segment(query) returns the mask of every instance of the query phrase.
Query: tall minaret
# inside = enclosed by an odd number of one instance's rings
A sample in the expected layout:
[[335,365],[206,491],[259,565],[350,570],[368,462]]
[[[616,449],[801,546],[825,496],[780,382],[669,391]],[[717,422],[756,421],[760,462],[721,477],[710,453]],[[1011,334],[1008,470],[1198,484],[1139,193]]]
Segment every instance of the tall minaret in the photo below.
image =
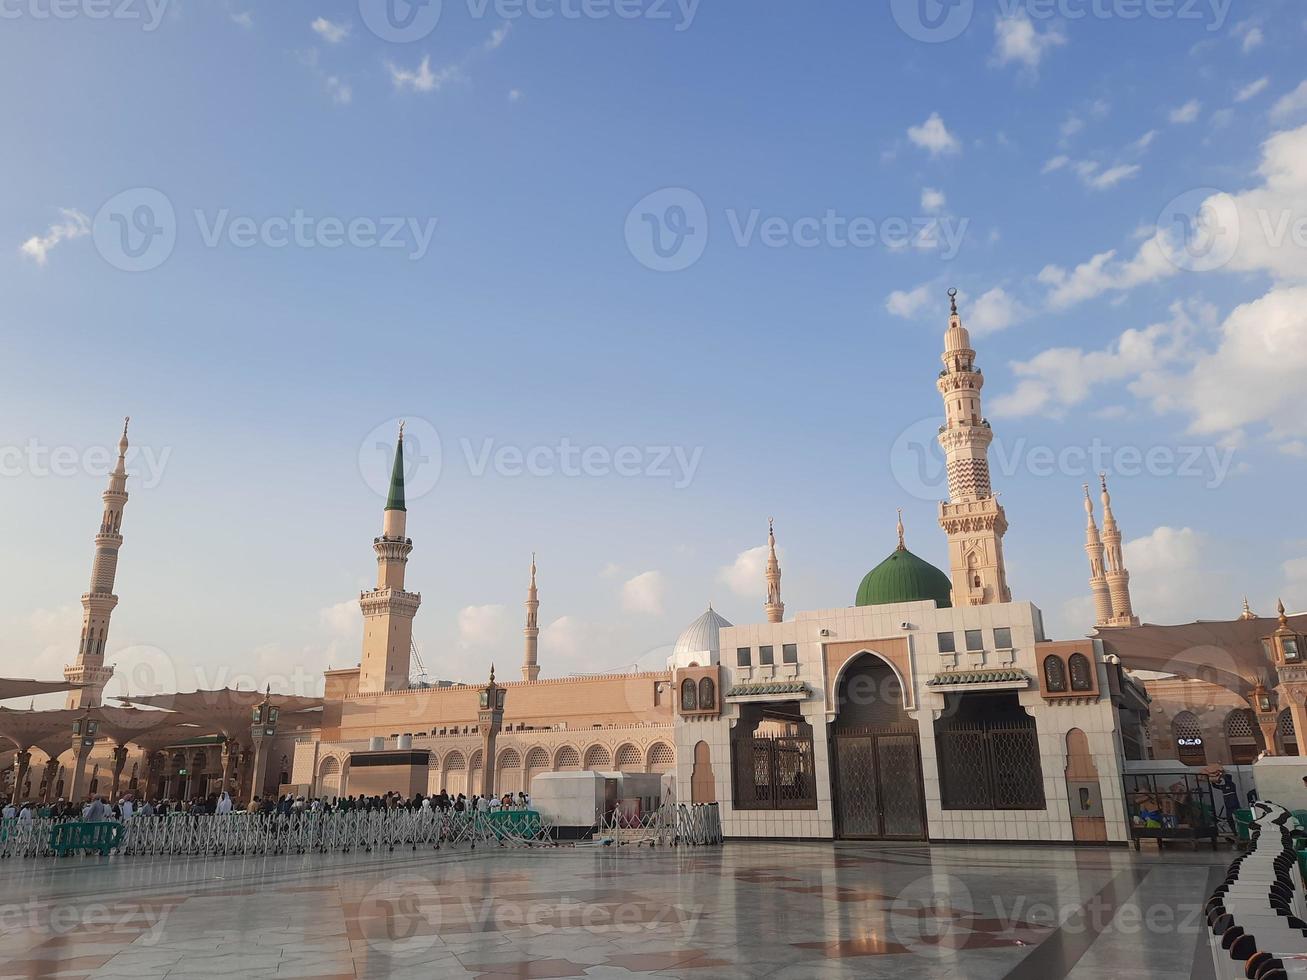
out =
[[1111,624],[1112,616],[1112,605],[1108,583],[1105,572],[1104,557],[1104,545],[1100,537],[1094,516],[1094,509],[1089,487],[1087,483],[1084,487],[1085,501],[1084,505],[1087,513],[1086,543],[1085,548],[1089,558],[1091,573],[1090,584],[1095,606],[1095,625],[1106,626]]
[[119,551],[122,544],[121,526],[124,508],[127,500],[125,458],[128,447],[128,425],[131,418],[126,418],[118,446],[119,454],[116,466],[109,476],[107,488],[102,495],[104,506],[101,523],[95,538],[95,554],[88,593],[82,594],[83,622],[80,643],[75,664],[64,667],[65,680],[88,685],[67,694],[66,708],[95,707],[101,705],[103,689],[113,674],[113,668],[103,664],[111,615],[119,599],[113,592]]
[[769,518],[768,546],[769,550],[766,566],[766,575],[767,597],[764,607],[768,623],[782,623],[785,606],[781,598],[781,573],[776,552],[776,545],[773,520]]
[[950,289],[951,313],[942,356],[944,367],[936,384],[945,404],[946,422],[938,438],[945,453],[950,500],[940,505],[940,524],[948,536],[954,606],[1010,602],[1001,540],[1008,527],[1004,510],[992,493],[987,452],[993,433],[981,410],[980,392],[984,382],[983,374],[975,366],[975,352],[957,309],[957,290]]
[[526,624],[524,629],[525,643],[524,661],[522,671],[524,681],[533,682],[537,680],[539,675],[538,656],[538,641],[539,635],[538,616],[539,602],[536,581],[536,571],[535,556],[533,552],[530,569],[530,579],[526,604]]
[[1105,550],[1106,579],[1109,587],[1113,614],[1109,626],[1139,626],[1139,620],[1133,613],[1129,587],[1129,573],[1125,566],[1122,547],[1122,535],[1111,508],[1111,500],[1107,485],[1106,473],[1100,475],[1102,503],[1104,512],[1103,539]]
[[404,494],[403,428],[401,421],[389,492],[384,512],[382,535],[373,541],[378,563],[377,588],[360,594],[360,605],[364,619],[364,635],[358,687],[360,694],[402,689],[408,686],[412,640],[412,621],[421,603],[421,595],[404,590],[405,566],[413,547],[412,540],[406,537],[406,511]]

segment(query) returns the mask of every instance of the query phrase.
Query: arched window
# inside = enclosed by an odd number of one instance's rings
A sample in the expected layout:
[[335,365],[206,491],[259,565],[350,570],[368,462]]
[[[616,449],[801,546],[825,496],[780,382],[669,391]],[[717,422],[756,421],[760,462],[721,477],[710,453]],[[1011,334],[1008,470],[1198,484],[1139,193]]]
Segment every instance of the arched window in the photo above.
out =
[[1044,659],[1043,667],[1046,690],[1052,693],[1060,693],[1065,692],[1067,688],[1064,664],[1060,658],[1051,654]]
[[698,690],[698,699],[700,710],[710,710],[716,708],[716,701],[715,686],[713,680],[708,677],[704,677],[699,681]]
[[668,744],[661,742],[655,742],[649,749],[647,755],[647,770],[652,773],[665,773],[673,770],[675,766],[675,752]]
[[615,768],[620,771],[639,772],[642,767],[642,754],[633,744],[627,743],[619,747],[615,756]]
[[681,711],[694,711],[698,709],[697,692],[695,681],[687,677],[682,683],[681,688]]
[[592,745],[587,749],[584,759],[584,768],[588,770],[601,769],[607,769],[611,767],[611,759],[607,748],[601,745]]
[[555,758],[555,771],[574,770],[579,770],[581,767],[581,758],[579,753],[573,746],[563,746],[557,752]]
[[1199,724],[1195,716],[1190,711],[1182,711],[1172,720],[1172,733],[1176,744],[1178,760],[1186,765],[1201,766],[1206,764],[1206,755],[1204,742]]
[[1093,690],[1093,681],[1091,665],[1087,657],[1079,653],[1073,653],[1068,660],[1071,691],[1086,692]]

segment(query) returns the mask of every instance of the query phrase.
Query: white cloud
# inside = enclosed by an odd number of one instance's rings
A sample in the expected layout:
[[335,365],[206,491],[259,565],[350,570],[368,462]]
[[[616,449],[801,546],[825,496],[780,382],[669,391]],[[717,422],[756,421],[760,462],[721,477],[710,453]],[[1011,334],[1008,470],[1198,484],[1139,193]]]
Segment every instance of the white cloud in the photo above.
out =
[[1201,112],[1202,105],[1199,100],[1194,99],[1172,110],[1169,115],[1170,122],[1174,124],[1189,124],[1194,122],[1198,119]]
[[1021,303],[1000,287],[995,287],[983,294],[973,302],[968,302],[964,317],[966,325],[974,336],[982,336],[1000,331],[1025,318],[1030,313]]
[[509,90],[508,95],[508,101],[511,103],[515,103],[521,101],[524,96],[522,90],[515,88]]
[[1044,165],[1041,171],[1042,174],[1047,174],[1055,172],[1065,168],[1072,162],[1067,155],[1059,155],[1048,160]]
[[245,29],[251,29],[253,25],[252,11],[244,11],[230,14],[232,22]]
[[494,50],[498,48],[502,45],[509,35],[512,25],[511,21],[504,21],[492,31],[484,46],[486,50]]
[[768,548],[765,544],[740,552],[731,565],[718,568],[717,580],[726,585],[734,594],[745,597],[760,597],[765,595],[765,568],[768,555]]
[[1138,164],[1128,164],[1118,165],[1105,170],[1099,170],[1099,164],[1092,162],[1085,162],[1076,165],[1075,170],[1084,185],[1093,190],[1107,190],[1115,187],[1123,181],[1134,177],[1142,170]]
[[352,98],[352,87],[335,76],[329,76],[325,77],[324,84],[327,92],[333,102],[343,105],[351,104]]
[[912,319],[934,301],[936,289],[933,283],[925,283],[909,291],[895,291],[891,293],[886,302],[886,309],[890,314],[907,319]]
[[1240,88],[1235,96],[1235,101],[1241,103],[1249,101],[1267,89],[1270,83],[1269,77],[1264,76]]
[[1135,152],[1142,152],[1151,146],[1158,134],[1158,130],[1154,129],[1145,133],[1137,140],[1129,148]]
[[1178,302],[1172,305],[1170,320],[1141,329],[1128,329],[1106,349],[1093,351],[1068,347],[1047,349],[1029,360],[1015,362],[1010,366],[1019,383],[1013,391],[999,396],[993,403],[995,417],[1021,417],[1039,413],[1060,417],[1068,409],[1085,403],[1099,386],[1111,383],[1136,381],[1183,359],[1192,351],[1195,339],[1200,332],[1213,329],[1216,316],[1214,308],[1196,305],[1188,308]]
[[341,43],[349,34],[351,29],[349,24],[333,22],[323,17],[319,17],[311,22],[310,26],[312,30],[328,43],[333,44]]
[[663,601],[665,590],[664,576],[658,571],[647,571],[631,578],[623,584],[621,592],[622,608],[628,612],[659,615],[663,612]]
[[1303,81],[1296,89],[1277,100],[1271,111],[1272,119],[1282,122],[1302,112],[1307,109],[1307,81]]
[[47,263],[49,252],[62,242],[82,237],[90,233],[90,221],[86,215],[75,209],[59,208],[63,220],[50,225],[45,234],[32,236],[20,246],[20,251],[42,267]]
[[918,126],[911,126],[907,132],[909,140],[915,145],[928,151],[932,157],[960,152],[961,144],[947,129],[939,113],[935,111],[925,122]]
[[1023,10],[1008,16],[1000,16],[995,23],[995,46],[992,61],[999,66],[1017,63],[1031,70],[1037,69],[1045,54],[1051,49],[1066,43],[1066,38],[1055,25],[1040,34],[1028,15]]
[[1083,119],[1076,115],[1072,115],[1063,122],[1060,128],[1060,132],[1064,142],[1081,131],[1085,128],[1085,123]]
[[1250,21],[1245,21],[1235,25],[1232,31],[1233,35],[1240,40],[1241,50],[1246,54],[1261,46],[1265,40],[1265,35],[1261,28]]
[[1157,234],[1142,244],[1135,257],[1127,261],[1115,261],[1116,253],[1114,249],[1097,255],[1069,272],[1055,265],[1046,266],[1039,274],[1038,280],[1051,288],[1047,303],[1054,309],[1065,309],[1109,291],[1125,291],[1147,282],[1151,282],[1177,274],[1178,268],[1169,260]]
[[1146,536],[1126,541],[1123,547],[1126,564],[1131,574],[1132,603],[1136,614],[1147,622],[1170,623],[1192,622],[1201,617],[1210,617],[1212,609],[1237,606],[1238,596],[1231,596],[1228,572],[1212,553],[1212,545],[1206,535],[1189,527],[1178,528],[1161,525]]
[[320,620],[332,633],[343,637],[353,635],[361,631],[362,618],[359,604],[356,599],[349,599],[324,608],[319,611]]
[[923,188],[921,196],[921,207],[926,214],[934,214],[943,211],[946,206],[946,197],[943,191],[930,188]]
[[484,648],[492,648],[503,642],[507,637],[508,620],[506,606],[489,603],[488,605],[472,605],[464,607],[458,612],[459,645],[465,649]]
[[387,63],[394,87],[397,91],[410,90],[416,92],[425,92],[438,91],[446,84],[461,77],[461,71],[458,66],[452,65],[444,67],[435,72],[430,69],[430,56],[424,56],[418,67],[413,70],[403,69],[391,63]]

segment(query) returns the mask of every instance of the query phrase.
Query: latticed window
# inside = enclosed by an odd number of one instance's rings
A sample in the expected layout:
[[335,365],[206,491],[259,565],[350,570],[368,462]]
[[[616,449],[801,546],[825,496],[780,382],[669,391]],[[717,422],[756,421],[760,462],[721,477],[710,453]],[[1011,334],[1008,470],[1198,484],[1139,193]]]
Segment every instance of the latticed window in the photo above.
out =
[[458,751],[451,751],[445,758],[445,771],[461,771],[466,768],[466,760],[462,753]]
[[681,711],[694,711],[698,709],[697,688],[694,679],[686,678],[681,685]]
[[555,768],[558,770],[576,770],[581,768],[581,761],[579,753],[576,749],[570,746],[564,746],[558,752],[556,758],[556,764]]
[[1055,655],[1049,655],[1044,659],[1043,668],[1046,689],[1050,692],[1057,693],[1065,692],[1067,688],[1065,668],[1061,659]]
[[542,748],[537,747],[529,751],[527,758],[527,765],[529,769],[546,769],[549,765],[549,760],[548,753]]
[[590,770],[598,768],[608,768],[611,764],[611,759],[607,749],[603,746],[599,745],[592,745],[586,752],[584,766],[585,769]]
[[673,749],[665,743],[659,742],[650,747],[648,754],[648,771],[659,773],[667,772],[673,769],[675,764],[675,755]]
[[1248,709],[1236,709],[1228,715],[1225,724],[1227,736],[1233,738],[1254,738],[1252,714]]
[[710,710],[716,707],[716,702],[715,685],[711,678],[705,677],[699,681],[698,690],[698,696],[699,708],[702,710]]
[[1073,653],[1068,662],[1071,686],[1071,691],[1082,692],[1093,691],[1092,669],[1089,660],[1083,654]]
[[1196,718],[1191,712],[1182,711],[1172,720],[1172,732],[1176,743],[1178,760],[1184,764],[1198,766],[1206,764],[1205,747],[1201,729]]
[[615,757],[615,768],[620,771],[638,771],[641,767],[641,754],[635,746],[628,743],[619,747]]
[[941,787],[941,804],[944,809],[1001,810],[1010,809],[1046,809],[1038,738],[1034,720],[1020,705],[1015,695],[962,695],[954,713],[936,723],[936,738]]
[[1295,735],[1295,730],[1291,712],[1287,708],[1282,710],[1278,718],[1278,728],[1281,736],[1287,738],[1293,738]]
[[522,764],[520,754],[515,750],[510,748],[503,751],[500,756],[497,768],[500,770],[520,768]]

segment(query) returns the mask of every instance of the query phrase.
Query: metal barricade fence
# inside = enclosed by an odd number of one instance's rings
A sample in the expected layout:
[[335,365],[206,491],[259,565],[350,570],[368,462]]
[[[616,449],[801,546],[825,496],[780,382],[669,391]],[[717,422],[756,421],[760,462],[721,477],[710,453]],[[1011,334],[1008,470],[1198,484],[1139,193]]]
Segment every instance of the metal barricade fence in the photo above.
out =
[[[240,813],[209,815],[176,813],[160,816],[136,815],[124,823],[126,833],[116,852],[129,856],[261,855],[362,852],[467,846],[524,847],[558,847],[550,825],[542,820],[494,820],[484,813],[423,808],[413,809],[362,810],[284,814]],[[723,842],[717,804],[668,804],[634,818],[617,816],[600,824],[599,833],[613,835],[619,842],[673,845],[709,845]],[[48,817],[23,822],[13,819],[0,821],[0,858],[52,857],[51,834],[60,821]]]

